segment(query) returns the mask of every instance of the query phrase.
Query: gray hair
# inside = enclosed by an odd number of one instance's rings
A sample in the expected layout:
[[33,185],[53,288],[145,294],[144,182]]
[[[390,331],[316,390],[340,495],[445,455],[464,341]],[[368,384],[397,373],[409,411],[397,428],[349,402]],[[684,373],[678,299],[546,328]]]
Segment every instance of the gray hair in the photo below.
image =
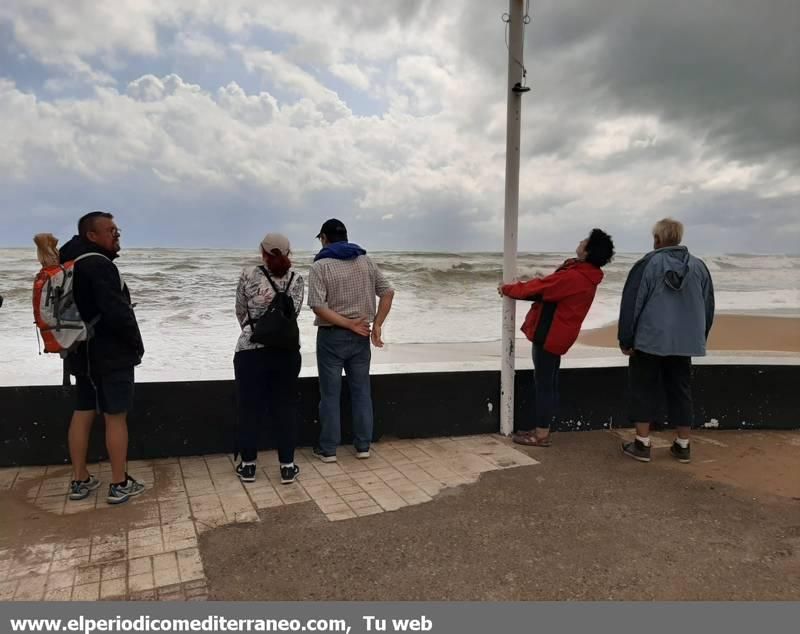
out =
[[664,218],[655,224],[652,231],[654,237],[657,237],[663,246],[676,246],[680,244],[682,240],[684,231],[684,227],[682,223],[671,218]]

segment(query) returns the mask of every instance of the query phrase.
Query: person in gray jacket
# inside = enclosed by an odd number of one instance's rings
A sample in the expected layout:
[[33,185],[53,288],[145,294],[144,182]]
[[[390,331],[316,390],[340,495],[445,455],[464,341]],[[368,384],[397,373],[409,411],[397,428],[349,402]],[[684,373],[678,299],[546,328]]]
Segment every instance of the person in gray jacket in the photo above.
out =
[[691,380],[691,357],[706,355],[706,343],[713,321],[715,307],[713,285],[708,269],[702,260],[691,255],[686,247],[680,245],[683,237],[683,224],[667,217],[653,227],[654,249],[635,264],[629,274],[624,287],[620,309],[618,338],[621,351],[629,357],[630,417],[636,428],[636,438],[622,446],[625,455],[642,462],[651,461],[650,424],[657,416],[662,393],[666,395],[668,419],[678,430],[670,451],[671,455],[683,464],[691,461],[689,438],[693,415]]

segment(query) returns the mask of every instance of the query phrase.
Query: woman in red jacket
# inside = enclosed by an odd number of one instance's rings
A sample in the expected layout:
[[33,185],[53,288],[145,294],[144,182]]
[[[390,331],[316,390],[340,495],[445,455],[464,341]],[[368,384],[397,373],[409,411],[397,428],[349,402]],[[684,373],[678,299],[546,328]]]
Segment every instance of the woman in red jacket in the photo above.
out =
[[576,250],[577,258],[566,260],[553,274],[524,282],[520,281],[497,287],[500,294],[514,299],[534,301],[521,329],[533,344],[533,358],[535,382],[535,430],[515,432],[512,438],[515,443],[541,447],[550,447],[550,429],[556,418],[558,406],[558,375],[561,358],[577,339],[583,322],[593,302],[597,287],[604,277],[601,268],[611,260],[614,254],[614,246],[611,237],[600,229],[593,229],[588,238],[581,241]]

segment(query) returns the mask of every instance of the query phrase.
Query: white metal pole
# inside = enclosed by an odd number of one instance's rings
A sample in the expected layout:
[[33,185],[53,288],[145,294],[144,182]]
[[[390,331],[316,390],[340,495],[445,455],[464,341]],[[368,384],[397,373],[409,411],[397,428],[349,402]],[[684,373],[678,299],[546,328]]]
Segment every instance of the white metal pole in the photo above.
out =
[[[519,186],[520,154],[521,94],[513,89],[522,82],[523,70],[523,10],[524,0],[510,0],[508,34],[508,85],[507,108],[506,171],[505,196],[504,240],[503,283],[511,283],[516,276],[517,270]],[[509,435],[513,432],[514,422],[515,329],[515,299],[503,298],[500,432],[504,435]]]

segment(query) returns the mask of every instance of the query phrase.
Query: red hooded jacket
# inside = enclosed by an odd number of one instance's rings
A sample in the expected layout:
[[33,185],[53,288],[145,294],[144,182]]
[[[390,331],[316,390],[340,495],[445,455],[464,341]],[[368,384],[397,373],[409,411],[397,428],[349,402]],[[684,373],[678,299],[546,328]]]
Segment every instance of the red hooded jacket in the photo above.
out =
[[502,291],[505,296],[520,300],[532,300],[534,304],[528,313],[521,329],[528,339],[535,344],[543,344],[544,349],[552,354],[561,355],[565,354],[577,339],[583,322],[592,304],[597,287],[603,278],[603,271],[592,264],[576,259],[566,260],[553,274],[543,278],[503,285]]

